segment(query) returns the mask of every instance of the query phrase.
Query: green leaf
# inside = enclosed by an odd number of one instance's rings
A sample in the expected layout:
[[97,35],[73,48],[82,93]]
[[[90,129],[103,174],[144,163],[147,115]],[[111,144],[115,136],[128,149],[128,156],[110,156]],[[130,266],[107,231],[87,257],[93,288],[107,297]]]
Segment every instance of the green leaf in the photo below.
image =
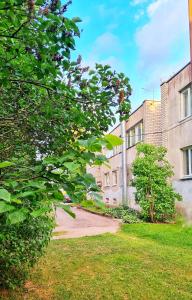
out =
[[15,208],[15,207],[6,203],[2,201],[0,201],[0,213],[3,213],[14,210]]
[[105,136],[105,140],[110,143],[113,147],[118,146],[123,144],[123,140],[121,138],[111,134],[109,134]]
[[37,191],[26,191],[17,195],[19,196],[17,197],[24,198],[30,196],[35,195]]
[[11,194],[5,189],[0,189],[0,199],[2,199],[6,201],[10,202],[11,196]]
[[45,208],[41,208],[37,210],[34,210],[30,215],[35,218],[39,217],[43,215],[49,211],[50,211],[50,208],[48,207],[43,207]]
[[66,212],[72,217],[74,218],[77,216],[75,214],[71,209],[69,205],[61,204],[62,203],[58,204],[57,203],[57,207],[60,207],[61,208]]
[[13,165],[13,163],[8,161],[3,161],[5,162],[1,162],[0,165],[0,169],[3,168],[9,167],[9,166]]
[[57,168],[57,169],[51,171],[52,174],[59,175],[63,174],[64,172],[61,168]]
[[64,196],[62,192],[60,191],[56,191],[53,193],[53,197],[54,199],[63,201],[64,200]]
[[11,223],[11,225],[23,222],[27,217],[28,215],[28,210],[24,208],[23,208],[21,209],[20,209],[9,214],[7,219],[10,225]]
[[71,19],[73,20],[72,21],[75,23],[82,22],[82,21],[79,17],[75,17]]
[[64,165],[68,170],[72,172],[78,169],[79,169],[80,165],[74,162],[67,162],[65,163],[64,164]]

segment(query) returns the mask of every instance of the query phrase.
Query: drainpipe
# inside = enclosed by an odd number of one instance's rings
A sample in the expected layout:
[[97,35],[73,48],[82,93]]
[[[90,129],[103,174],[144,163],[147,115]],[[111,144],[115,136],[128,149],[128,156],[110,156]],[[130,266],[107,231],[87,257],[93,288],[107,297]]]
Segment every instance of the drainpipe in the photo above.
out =
[[189,25],[190,41],[190,55],[191,63],[191,67],[190,78],[191,76],[190,80],[192,81],[192,0],[188,0],[188,4],[189,20]]
[[122,204],[124,205],[128,205],[127,192],[127,164],[126,147],[126,121],[122,121],[121,124],[121,137],[123,141],[122,148],[122,156],[121,154],[122,160]]

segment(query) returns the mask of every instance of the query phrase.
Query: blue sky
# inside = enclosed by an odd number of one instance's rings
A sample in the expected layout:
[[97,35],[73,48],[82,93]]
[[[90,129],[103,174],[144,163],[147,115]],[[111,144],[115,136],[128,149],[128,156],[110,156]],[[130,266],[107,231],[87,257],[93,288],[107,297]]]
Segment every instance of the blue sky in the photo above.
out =
[[133,89],[133,95],[131,96],[132,108],[135,109],[145,99],[153,99],[153,92],[157,100],[160,96],[160,83],[172,75],[189,61],[189,41],[187,0],[73,0],[73,4],[70,6],[68,14],[71,16],[79,16],[83,22],[79,25],[83,30],[81,37],[76,44],[77,46],[76,55],[81,54],[85,64],[93,66],[95,62],[110,64],[115,70],[124,72],[130,78],[130,82]]

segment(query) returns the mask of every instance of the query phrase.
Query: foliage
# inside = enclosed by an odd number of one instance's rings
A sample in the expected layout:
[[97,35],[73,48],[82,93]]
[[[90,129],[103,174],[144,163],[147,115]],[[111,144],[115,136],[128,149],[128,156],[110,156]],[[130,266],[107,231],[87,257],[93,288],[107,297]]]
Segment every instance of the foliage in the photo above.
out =
[[[66,16],[70,1],[62,5],[60,0],[27,0],[10,0],[0,2],[0,38],[1,42],[0,53],[0,74],[1,98],[0,107],[1,111],[0,126],[1,130],[0,157],[3,164],[0,181],[3,189],[7,190],[15,198],[34,201],[40,198],[44,204],[44,199],[49,202],[61,200],[60,187],[64,189],[74,201],[79,201],[85,198],[87,192],[98,190],[93,177],[85,173],[86,163],[99,164],[106,160],[104,156],[96,154],[105,146],[111,148],[115,145],[121,143],[119,139],[110,135],[102,138],[103,134],[115,120],[114,114],[118,111],[122,118],[128,116],[130,109],[129,96],[131,92],[129,81],[122,73],[118,74],[109,67],[97,64],[93,70],[82,66],[80,55],[74,63],[70,58],[70,52],[75,49],[75,37],[81,35],[77,23],[81,20],[77,17],[70,19]],[[128,108],[121,109],[126,104]]]
[[[59,205],[64,198],[60,190],[64,189],[73,201],[81,201],[86,198],[87,193],[98,192],[94,177],[86,173],[86,164],[101,164],[107,159],[97,153],[105,146],[111,148],[121,141],[112,136],[102,137],[104,133],[115,121],[115,113],[119,112],[121,120],[129,115],[130,107],[129,97],[131,90],[128,79],[122,73],[118,74],[109,67],[97,64],[93,70],[83,66],[81,55],[75,61],[71,61],[71,53],[75,48],[75,39],[80,36],[80,30],[77,25],[80,21],[79,17],[67,18],[67,10],[72,1],[62,4],[61,0],[2,0],[0,4],[0,85],[1,95],[0,108],[1,112],[0,126],[0,228],[9,228],[26,225],[26,232],[28,232],[31,220],[37,221],[36,238],[41,230],[41,225],[37,220],[42,217],[48,217],[54,205]],[[24,260],[20,261],[21,257],[18,253],[15,269],[28,262],[26,255]],[[14,241],[20,254],[20,244],[22,237]],[[28,242],[31,246],[36,237],[28,235]],[[9,242],[15,239],[14,234],[9,236]],[[45,232],[45,238],[51,233]],[[25,242],[23,247],[27,250],[27,246]]]
[[33,266],[42,254],[50,239],[51,234],[53,227],[53,222],[49,216],[46,217],[44,216],[36,218],[31,217],[26,219],[23,223],[19,223],[13,226],[2,221],[2,215],[0,218],[1,225],[0,242],[0,287],[6,287],[13,288],[20,285],[25,281],[28,276],[29,268]]
[[137,147],[137,156],[133,164],[133,173],[134,177],[133,184],[136,188],[136,199],[142,209],[142,213],[144,217],[152,222],[163,221],[167,221],[171,219],[175,216],[175,200],[181,200],[181,196],[177,194],[172,187],[168,179],[173,175],[172,167],[171,166],[165,157],[166,155],[166,149],[162,147],[158,147],[153,145],[147,144],[139,144]]
[[104,202],[99,200],[85,200],[80,203],[80,206],[91,212],[93,212],[103,215],[105,214],[105,211],[106,207]]
[[106,215],[109,215],[115,218],[122,219],[123,223],[130,223],[128,224],[138,223],[142,222],[140,218],[140,216],[139,212],[126,206],[118,206],[120,207],[110,208],[106,208],[104,211]]

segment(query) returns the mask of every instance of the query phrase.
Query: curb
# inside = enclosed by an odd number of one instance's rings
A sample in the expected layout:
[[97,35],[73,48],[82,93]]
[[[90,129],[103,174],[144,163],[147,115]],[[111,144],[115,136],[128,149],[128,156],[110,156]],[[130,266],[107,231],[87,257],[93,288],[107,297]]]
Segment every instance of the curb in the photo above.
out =
[[100,216],[109,218],[113,220],[116,220],[120,222],[122,220],[114,218],[111,216],[103,214],[105,213],[100,213],[92,211],[88,209],[84,208],[80,206],[76,206],[77,209],[80,209],[93,214]]

